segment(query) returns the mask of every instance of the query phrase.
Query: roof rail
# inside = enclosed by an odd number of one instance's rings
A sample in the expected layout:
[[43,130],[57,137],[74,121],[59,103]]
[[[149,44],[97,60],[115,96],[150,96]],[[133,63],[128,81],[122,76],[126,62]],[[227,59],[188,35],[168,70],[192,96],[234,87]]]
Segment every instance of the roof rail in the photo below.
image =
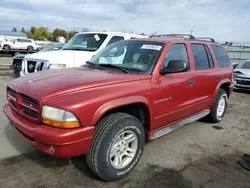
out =
[[202,40],[211,40],[209,41],[214,42],[216,41],[212,38],[206,37],[195,37],[195,39]]
[[188,37],[193,40],[196,38],[192,35],[188,34],[160,34],[158,35],[154,35],[150,36],[150,38],[157,37],[173,37],[171,38],[182,37],[180,38]]

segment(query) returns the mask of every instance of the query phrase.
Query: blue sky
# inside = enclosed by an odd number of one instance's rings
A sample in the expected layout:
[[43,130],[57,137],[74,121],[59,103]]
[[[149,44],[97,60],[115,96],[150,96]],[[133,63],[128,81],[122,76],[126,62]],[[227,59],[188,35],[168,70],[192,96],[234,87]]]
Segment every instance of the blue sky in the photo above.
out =
[[161,33],[189,33],[192,29],[195,36],[204,36],[213,37],[217,40],[250,41],[250,12],[250,0],[157,0],[24,0],[0,0],[0,30],[11,30],[14,26],[19,29],[22,27],[28,28],[31,26],[45,26],[52,30],[57,27],[72,31],[74,19],[74,28],[79,31],[83,28],[88,28],[92,30],[101,30],[118,31],[139,33],[143,32],[150,34],[154,32]]

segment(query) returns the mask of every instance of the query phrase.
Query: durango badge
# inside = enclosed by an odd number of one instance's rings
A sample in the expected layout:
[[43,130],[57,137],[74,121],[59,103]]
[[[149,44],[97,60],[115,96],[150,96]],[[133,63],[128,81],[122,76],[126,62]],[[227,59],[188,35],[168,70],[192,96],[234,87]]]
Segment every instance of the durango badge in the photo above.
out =
[[26,82],[29,84],[34,83],[32,82],[34,81],[30,80]]

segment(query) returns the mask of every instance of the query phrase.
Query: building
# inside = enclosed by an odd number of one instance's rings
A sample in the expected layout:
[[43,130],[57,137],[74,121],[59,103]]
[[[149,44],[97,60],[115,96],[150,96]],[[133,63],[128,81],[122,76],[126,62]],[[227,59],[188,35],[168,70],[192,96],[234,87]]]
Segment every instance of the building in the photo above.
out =
[[4,31],[0,31],[0,41],[9,40],[15,39],[17,38],[22,39],[26,39],[27,37],[27,35],[23,33],[16,32]]
[[249,60],[250,58],[250,42],[248,41],[238,41],[224,42],[220,41],[219,43],[223,45],[227,51],[230,58],[232,62],[238,64],[245,60]]
[[66,41],[66,39],[62,36],[58,36],[56,39],[57,42],[61,43],[65,43]]

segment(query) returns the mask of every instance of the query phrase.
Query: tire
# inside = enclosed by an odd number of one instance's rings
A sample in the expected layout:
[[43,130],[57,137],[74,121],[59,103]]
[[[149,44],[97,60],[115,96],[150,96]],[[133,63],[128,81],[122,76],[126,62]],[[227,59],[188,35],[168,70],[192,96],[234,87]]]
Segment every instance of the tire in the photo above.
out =
[[8,45],[4,45],[3,48],[4,51],[9,51],[10,50],[10,46]]
[[[132,171],[139,161],[144,149],[145,139],[145,134],[144,129],[142,123],[138,119],[133,116],[123,113],[114,113],[103,118],[97,125],[96,129],[90,149],[86,156],[88,166],[94,174],[98,176],[102,179],[106,181],[114,181],[122,178],[127,175]],[[118,167],[115,163],[115,158],[125,151],[127,146],[131,148],[136,148],[131,154],[129,150],[129,152],[132,157],[125,156],[123,160],[125,166]],[[121,134],[124,134],[126,138],[129,135],[133,135],[134,141],[129,142],[125,139],[122,140],[126,142],[118,141],[119,139]],[[117,141],[117,147],[113,146]],[[111,154],[111,150],[114,150],[113,155]],[[119,147],[120,143],[120,149]]]
[[32,46],[28,46],[27,49],[29,51],[33,52],[33,50],[34,50]]
[[[223,89],[219,89],[219,90],[217,94],[216,98],[211,108],[210,114],[208,115],[207,120],[212,123],[216,123],[220,122],[223,118],[227,109],[228,103],[228,96],[225,90]],[[220,104],[220,100],[221,101],[224,100],[225,104],[223,109],[222,110],[222,106],[221,104],[221,108],[220,113],[218,109]]]

